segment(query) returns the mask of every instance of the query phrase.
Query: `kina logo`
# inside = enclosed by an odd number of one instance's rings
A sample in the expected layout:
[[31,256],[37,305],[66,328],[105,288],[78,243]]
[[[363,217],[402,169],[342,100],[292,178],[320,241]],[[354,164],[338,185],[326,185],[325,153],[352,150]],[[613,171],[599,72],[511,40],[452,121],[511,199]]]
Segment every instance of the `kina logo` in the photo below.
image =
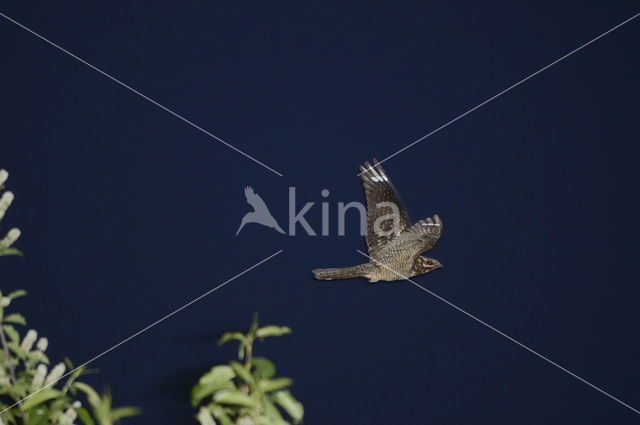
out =
[[241,223],[236,233],[237,236],[244,226],[249,223],[256,223],[274,229],[280,233],[285,234],[284,230],[279,225],[269,210],[263,199],[254,191],[252,187],[247,186],[244,191],[247,202],[253,209],[253,211],[246,213],[242,219]]

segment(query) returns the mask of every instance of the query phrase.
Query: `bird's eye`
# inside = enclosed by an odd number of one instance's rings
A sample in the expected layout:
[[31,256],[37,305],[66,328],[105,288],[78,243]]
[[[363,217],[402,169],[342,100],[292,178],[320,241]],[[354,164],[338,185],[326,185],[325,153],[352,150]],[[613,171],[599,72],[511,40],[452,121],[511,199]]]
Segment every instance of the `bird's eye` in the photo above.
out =
[[433,265],[433,261],[429,260],[425,263],[430,266]]

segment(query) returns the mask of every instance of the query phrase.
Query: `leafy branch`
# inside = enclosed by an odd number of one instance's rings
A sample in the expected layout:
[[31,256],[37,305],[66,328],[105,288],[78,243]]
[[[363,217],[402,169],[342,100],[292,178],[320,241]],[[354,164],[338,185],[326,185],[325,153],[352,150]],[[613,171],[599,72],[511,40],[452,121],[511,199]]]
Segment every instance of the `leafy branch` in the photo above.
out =
[[287,388],[293,384],[290,378],[274,378],[276,371],[274,364],[266,358],[253,356],[253,345],[256,339],[274,336],[280,336],[291,333],[291,329],[287,327],[273,326],[259,327],[255,318],[250,328],[246,333],[238,332],[228,332],[223,335],[218,343],[222,344],[234,340],[239,342],[238,358],[240,362],[232,360],[226,365],[218,365],[202,376],[192,390],[191,401],[194,407],[200,406],[197,417],[201,425],[282,425],[291,425],[281,414],[286,413],[295,424],[302,420],[304,413],[303,405],[293,397]]
[[[26,319],[19,313],[4,314],[6,309],[15,299],[27,294],[24,290],[17,290],[4,297],[0,291],[0,343],[2,347],[0,354],[0,412],[0,425],[41,425],[48,424],[73,425],[78,418],[84,425],[111,425],[122,418],[138,414],[138,409],[131,407],[111,408],[111,397],[108,393],[101,396],[87,384],[76,380],[87,371],[83,367],[74,370],[73,364],[67,359],[50,368],[51,364],[45,352],[49,343],[47,338],[39,337],[35,330],[29,329],[22,337],[15,326],[26,326]],[[82,406],[81,398],[88,400],[88,409]],[[60,379],[67,377],[63,386]],[[74,371],[65,375],[66,369]]]
[[[18,313],[5,314],[6,310],[16,298],[26,295],[26,290],[16,290],[5,296],[0,291],[0,425],[43,425],[47,424],[72,425],[79,419],[84,425],[111,425],[126,417],[138,414],[138,409],[133,407],[111,408],[111,395],[107,393],[100,395],[88,385],[76,380],[87,371],[83,367],[75,368],[68,358],[52,367],[48,357],[45,353],[49,343],[47,338],[39,337],[35,330],[30,329],[22,336],[15,326],[26,326],[26,319]],[[9,174],[4,170],[0,170],[0,222],[14,199],[13,192],[3,190]],[[23,254],[11,245],[20,237],[20,229],[12,228],[0,242],[0,256]],[[87,408],[83,407],[81,399],[86,400]],[[62,378],[66,378],[66,382],[62,386]],[[66,369],[71,371],[65,375]]]

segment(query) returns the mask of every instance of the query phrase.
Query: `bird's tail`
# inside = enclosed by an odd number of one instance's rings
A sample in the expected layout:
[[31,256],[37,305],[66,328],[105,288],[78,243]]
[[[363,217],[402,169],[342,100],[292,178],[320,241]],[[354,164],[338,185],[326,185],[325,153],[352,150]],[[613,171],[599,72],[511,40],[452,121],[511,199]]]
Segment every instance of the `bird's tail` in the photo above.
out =
[[274,218],[274,226],[273,228],[280,233],[285,234],[285,232],[278,224]]
[[312,270],[314,277],[319,280],[346,279],[358,277],[367,277],[371,270],[371,264],[362,264],[357,266],[342,268],[334,268],[318,269]]
[[242,220],[240,225],[236,233],[236,237],[238,235],[246,223],[247,221],[247,215],[245,215]]

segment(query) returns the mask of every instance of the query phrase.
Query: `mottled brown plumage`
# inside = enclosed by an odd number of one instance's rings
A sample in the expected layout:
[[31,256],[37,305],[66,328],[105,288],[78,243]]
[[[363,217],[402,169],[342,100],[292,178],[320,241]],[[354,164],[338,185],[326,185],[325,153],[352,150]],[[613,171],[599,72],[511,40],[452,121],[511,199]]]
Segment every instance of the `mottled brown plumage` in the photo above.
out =
[[437,214],[412,224],[405,206],[382,166],[374,158],[373,165],[366,162],[360,168],[367,205],[367,224],[366,241],[371,260],[367,263],[352,267],[343,268],[313,269],[314,278],[322,280],[343,279],[358,277],[366,277],[372,282],[401,280],[432,271],[443,266],[437,260],[421,256],[421,254],[431,249],[440,238],[442,231],[442,223]]

